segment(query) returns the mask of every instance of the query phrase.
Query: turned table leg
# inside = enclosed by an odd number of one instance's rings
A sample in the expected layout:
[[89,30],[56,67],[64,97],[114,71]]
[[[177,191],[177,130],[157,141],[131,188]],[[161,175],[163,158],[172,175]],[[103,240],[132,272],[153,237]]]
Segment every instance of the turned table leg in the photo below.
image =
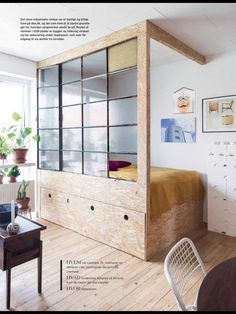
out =
[[6,278],[6,308],[9,309],[10,309],[11,290],[11,252],[8,251],[7,254],[7,261]]

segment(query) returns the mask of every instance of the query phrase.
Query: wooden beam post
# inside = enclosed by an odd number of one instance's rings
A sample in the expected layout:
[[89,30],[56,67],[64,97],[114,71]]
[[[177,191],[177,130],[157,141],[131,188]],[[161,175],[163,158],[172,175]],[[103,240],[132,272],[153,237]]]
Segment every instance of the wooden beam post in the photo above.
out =
[[68,50],[59,54],[38,62],[37,65],[38,68],[43,68],[70,60],[74,58],[77,58],[85,55],[105,48],[136,37],[140,34],[144,33],[146,30],[146,20],[122,29],[105,36],[92,41],[75,48]]
[[[138,176],[138,182],[142,187],[144,191],[144,196],[146,200],[146,209],[145,211],[148,216],[150,209],[150,38],[146,31],[145,33],[139,35],[137,39],[138,41],[138,56],[137,60],[138,76],[138,101],[137,105],[138,123],[138,130],[137,134],[138,146],[138,170],[137,168]],[[145,260],[146,258],[146,245],[145,247]],[[145,233],[145,244],[146,242],[146,231]],[[147,229],[146,222],[145,224]]]
[[206,63],[205,57],[173,36],[156,25],[149,21],[147,21],[147,31],[150,37],[153,39],[174,50],[198,63],[202,65]]

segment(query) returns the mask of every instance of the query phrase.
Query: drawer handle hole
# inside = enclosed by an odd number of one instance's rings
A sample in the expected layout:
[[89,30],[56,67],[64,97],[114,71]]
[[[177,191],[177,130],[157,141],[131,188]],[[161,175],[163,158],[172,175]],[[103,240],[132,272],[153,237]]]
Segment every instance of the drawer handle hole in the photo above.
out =
[[68,204],[70,201],[68,197],[67,202]]
[[94,210],[94,206],[90,206],[90,208],[93,212]]
[[124,219],[127,220],[129,219],[128,215],[124,215]]
[[48,196],[50,199],[52,197],[51,193],[49,193]]

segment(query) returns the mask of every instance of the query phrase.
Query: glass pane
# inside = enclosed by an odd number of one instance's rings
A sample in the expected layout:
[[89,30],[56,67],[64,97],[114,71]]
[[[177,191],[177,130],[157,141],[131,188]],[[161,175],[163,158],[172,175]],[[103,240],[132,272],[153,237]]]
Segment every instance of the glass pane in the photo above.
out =
[[123,153],[121,152],[130,153],[136,153],[137,151],[137,127],[135,126],[130,126],[128,127],[110,127],[109,132],[109,140],[110,140],[109,144],[110,152],[118,152]]
[[87,78],[99,75],[104,74],[107,72],[106,67],[106,50],[102,50],[102,51],[94,53],[90,55],[83,57],[83,78]]
[[137,155],[117,154],[109,154],[109,177],[117,179],[120,179],[132,181],[137,181]]
[[58,109],[56,108],[54,109],[40,109],[39,112],[39,128],[58,128],[59,126],[59,122]]
[[97,103],[87,104],[83,106],[84,124],[84,126],[102,126],[107,125],[107,102],[99,102]]
[[125,161],[130,163],[135,166],[137,166],[137,155],[121,154],[117,154],[109,153],[109,160],[112,161]]
[[130,96],[133,96],[137,94],[137,70],[135,69],[133,70],[129,70],[117,73],[110,74],[109,77],[109,98],[118,98]]
[[81,59],[79,58],[62,64],[62,83],[66,83],[76,81],[81,79]]
[[107,154],[99,153],[86,153],[85,151],[84,156],[84,173],[90,175],[98,176],[107,177]]
[[84,131],[84,150],[91,151],[107,151],[107,128],[85,128]]
[[63,170],[65,171],[78,173],[82,173],[82,153],[80,152],[68,151],[64,151],[63,154]]
[[39,108],[52,107],[57,107],[59,106],[59,102],[58,87],[49,87],[47,88],[40,88],[39,91]]
[[136,97],[134,98],[122,99],[118,100],[114,100],[109,102],[109,124],[112,125],[130,124],[134,124],[137,123],[137,99]]
[[135,66],[137,65],[137,40],[136,38],[116,45],[108,48],[108,52],[109,60],[108,59],[109,67],[109,72],[115,71]]
[[77,82],[68,84],[62,86],[62,105],[64,106],[76,104],[80,104],[81,102],[81,82]]
[[44,169],[60,170],[59,169],[59,151],[39,151],[39,168]]
[[39,146],[40,149],[59,149],[59,130],[40,130],[39,133],[40,137]]
[[81,125],[81,105],[75,106],[63,107],[62,112],[63,110],[63,127],[80,127]]
[[85,103],[92,102],[96,101],[103,100],[107,99],[107,75],[89,80],[84,81],[83,84],[83,102]]
[[64,129],[63,132],[63,149],[74,150],[82,150],[82,130],[80,129]]
[[56,67],[52,67],[45,69],[43,69],[39,70],[39,86],[41,87],[50,86],[54,86],[58,85],[58,66],[54,66]]

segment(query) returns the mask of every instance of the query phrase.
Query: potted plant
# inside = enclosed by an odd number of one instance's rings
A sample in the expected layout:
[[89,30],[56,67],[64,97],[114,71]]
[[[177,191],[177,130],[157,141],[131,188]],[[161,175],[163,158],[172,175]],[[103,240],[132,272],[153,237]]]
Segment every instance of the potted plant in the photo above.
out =
[[26,157],[28,150],[27,146],[29,143],[31,139],[32,139],[38,142],[40,139],[39,135],[31,135],[32,131],[32,128],[28,127],[22,125],[22,118],[20,114],[16,112],[15,111],[12,115],[13,120],[19,123],[16,125],[12,125],[8,130],[8,138],[11,140],[14,157],[14,161],[17,163],[25,163],[26,161]]
[[5,160],[10,153],[11,153],[11,149],[9,144],[7,140],[7,135],[6,131],[7,132],[6,128],[2,128],[1,132],[0,133],[0,158],[1,160]]
[[20,170],[18,166],[16,166],[18,165],[11,167],[9,171],[8,169],[7,176],[8,178],[9,176],[9,182],[12,183],[16,182],[16,178],[20,175]]
[[17,194],[16,203],[21,205],[21,209],[28,209],[29,205],[30,197],[27,197],[26,194],[26,190],[29,184],[29,181],[22,180],[22,181],[19,187]]
[[3,180],[7,173],[7,169],[0,168],[0,184],[3,184]]

